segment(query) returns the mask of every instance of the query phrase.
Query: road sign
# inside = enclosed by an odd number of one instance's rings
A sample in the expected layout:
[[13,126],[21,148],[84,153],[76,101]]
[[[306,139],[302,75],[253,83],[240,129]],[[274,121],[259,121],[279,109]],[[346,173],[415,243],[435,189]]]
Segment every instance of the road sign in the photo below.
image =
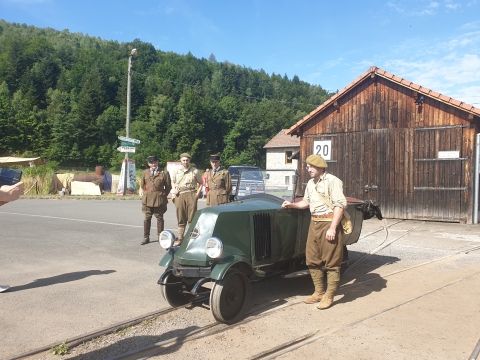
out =
[[131,146],[121,146],[116,149],[119,151],[125,153],[135,153],[135,147]]
[[121,146],[135,147],[137,144],[132,142],[121,140],[120,143]]
[[140,140],[132,138],[122,136],[118,136],[118,139],[122,141],[128,142],[134,144],[140,144]]

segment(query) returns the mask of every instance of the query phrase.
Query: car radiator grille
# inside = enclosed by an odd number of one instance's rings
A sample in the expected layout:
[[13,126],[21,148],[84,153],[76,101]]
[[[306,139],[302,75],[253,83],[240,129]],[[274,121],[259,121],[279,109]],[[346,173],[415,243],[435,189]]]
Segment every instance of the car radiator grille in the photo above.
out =
[[271,218],[270,214],[256,214],[253,216],[254,230],[255,252],[255,259],[260,260],[270,258],[272,249],[271,244]]

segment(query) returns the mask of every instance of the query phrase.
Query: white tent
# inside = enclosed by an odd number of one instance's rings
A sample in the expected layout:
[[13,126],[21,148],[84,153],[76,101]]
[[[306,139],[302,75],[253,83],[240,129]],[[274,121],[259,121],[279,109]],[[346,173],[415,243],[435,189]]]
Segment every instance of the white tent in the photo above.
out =
[[0,157],[0,166],[5,165],[23,165],[38,164],[41,162],[40,157],[29,158],[17,157]]

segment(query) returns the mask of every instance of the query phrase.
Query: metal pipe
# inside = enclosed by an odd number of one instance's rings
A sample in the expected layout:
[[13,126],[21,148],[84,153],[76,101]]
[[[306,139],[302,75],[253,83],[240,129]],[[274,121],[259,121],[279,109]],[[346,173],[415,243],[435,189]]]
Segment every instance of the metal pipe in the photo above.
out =
[[473,223],[478,225],[479,219],[478,220],[479,215],[479,199],[480,195],[479,193],[480,171],[480,133],[476,133],[476,157],[474,169],[475,172],[474,179],[475,184],[473,204],[474,211],[473,218]]

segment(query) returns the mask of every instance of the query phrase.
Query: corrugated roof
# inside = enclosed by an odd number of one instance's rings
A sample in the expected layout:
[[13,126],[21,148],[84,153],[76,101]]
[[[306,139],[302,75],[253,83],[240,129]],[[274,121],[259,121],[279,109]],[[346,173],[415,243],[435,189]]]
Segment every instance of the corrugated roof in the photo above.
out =
[[296,136],[292,136],[287,134],[286,133],[288,129],[282,129],[282,130],[271,139],[270,139],[264,147],[264,148],[268,148],[291,147],[299,147],[300,145],[300,138]]
[[323,103],[318,107],[308,114],[287,130],[286,134],[294,134],[297,129],[308,121],[313,117],[321,112],[331,104],[369,77],[374,76],[379,76],[402,86],[413,90],[419,93],[465,111],[474,115],[480,116],[480,109],[466,103],[444,95],[402,78],[388,72],[373,65],[367,72],[363,74],[343,89]]

